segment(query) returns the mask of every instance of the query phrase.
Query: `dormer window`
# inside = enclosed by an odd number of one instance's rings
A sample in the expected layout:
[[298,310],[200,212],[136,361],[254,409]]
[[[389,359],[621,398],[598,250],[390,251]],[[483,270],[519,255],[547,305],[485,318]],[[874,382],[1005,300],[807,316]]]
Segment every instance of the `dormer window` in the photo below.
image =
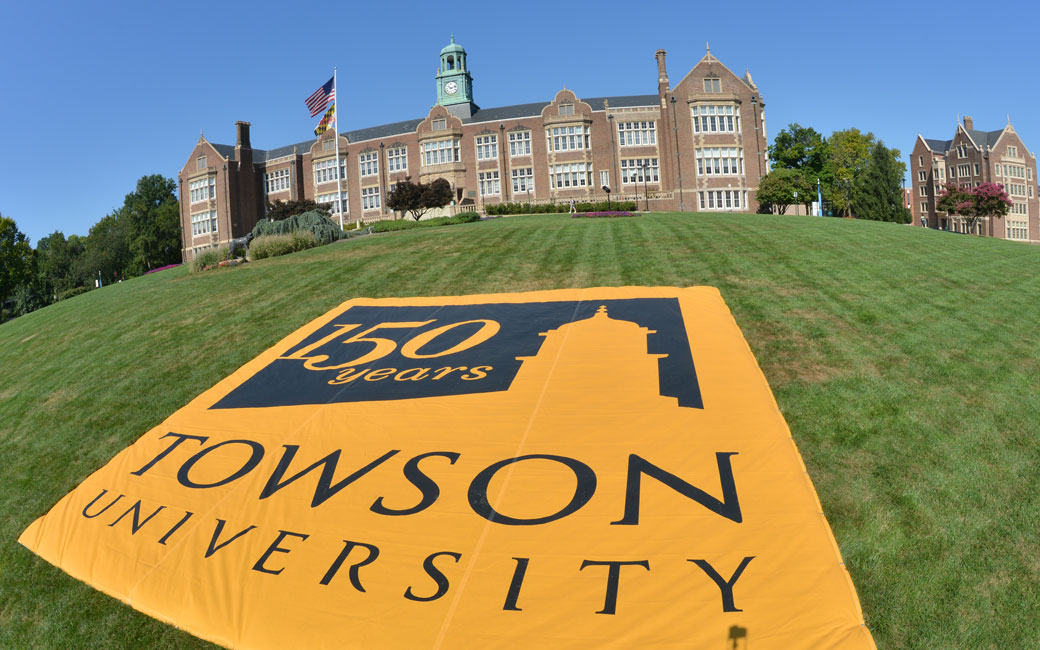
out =
[[707,93],[717,93],[721,92],[721,80],[718,78],[703,78],[704,86],[704,91]]
[[560,104],[559,107],[559,116],[570,116],[574,115],[574,104]]

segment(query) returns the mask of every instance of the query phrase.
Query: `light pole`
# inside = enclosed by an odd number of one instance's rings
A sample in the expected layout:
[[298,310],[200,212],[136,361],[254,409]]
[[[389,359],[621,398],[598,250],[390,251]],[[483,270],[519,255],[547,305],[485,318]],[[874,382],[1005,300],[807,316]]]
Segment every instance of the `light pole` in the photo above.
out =
[[645,210],[647,213],[649,210],[648,201],[647,180],[648,170],[649,168],[646,162],[642,162],[641,166],[643,174],[644,188]]
[[679,152],[679,144],[677,128],[676,111],[675,107],[677,102],[674,95],[671,95],[670,102],[672,107],[673,119],[673,128],[675,144],[676,165],[678,177],[678,181],[680,200],[680,212],[684,211],[683,190],[683,182],[681,170],[681,160]]
[[[380,194],[385,195],[386,189],[386,159],[384,154],[385,148],[385,143],[380,142],[379,147],[380,151],[379,162],[379,167],[381,183]],[[385,216],[385,197],[386,196],[381,196],[380,207],[380,212],[381,218]]]
[[[613,187],[617,187],[619,185],[613,183],[613,176],[615,172],[616,174],[617,164],[614,125],[614,118],[613,114],[608,114],[609,128],[611,136],[611,143],[613,163],[609,179],[608,179]],[[608,196],[608,202],[609,200],[609,194]]]

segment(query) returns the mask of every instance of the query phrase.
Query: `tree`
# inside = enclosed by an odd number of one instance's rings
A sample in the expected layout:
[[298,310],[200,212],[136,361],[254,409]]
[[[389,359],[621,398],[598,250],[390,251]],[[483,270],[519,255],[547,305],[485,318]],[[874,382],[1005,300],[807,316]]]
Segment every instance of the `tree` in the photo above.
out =
[[93,281],[100,274],[103,283],[106,284],[127,277],[127,270],[132,257],[127,240],[126,225],[115,213],[104,217],[91,227],[83,254],[77,259],[74,271],[75,277],[87,282],[89,287]]
[[3,307],[7,300],[20,285],[27,283],[32,279],[33,261],[34,252],[30,245],[26,236],[19,231],[14,220],[0,215],[0,322],[3,322],[4,313]]
[[134,192],[126,195],[124,204],[117,212],[117,218],[124,223],[130,258],[127,268],[128,275],[140,275],[151,269],[181,261],[181,240],[179,203],[175,194],[176,184],[174,180],[156,174],[142,177],[138,182]]
[[309,199],[287,201],[277,200],[273,202],[267,202],[267,208],[266,217],[273,221],[279,221],[308,212],[317,211],[327,216],[331,214],[331,203],[325,203],[320,204]]
[[397,211],[408,212],[417,222],[430,209],[442,207],[452,200],[453,192],[447,180],[443,179],[437,179],[428,184],[410,182],[410,177],[398,182],[387,194],[386,203],[388,208]]
[[811,204],[814,194],[812,186],[801,171],[787,168],[779,168],[773,170],[761,179],[756,195],[756,200],[761,204],[769,204],[777,209],[777,213],[783,215],[790,205],[801,202]]
[[907,219],[907,212],[903,202],[902,183],[905,171],[905,164],[899,160],[900,154],[897,149],[888,149],[882,142],[878,141],[870,147],[870,157],[861,172],[854,180],[851,202],[853,210],[857,217],[872,220],[904,223]]
[[792,123],[778,133],[774,139],[774,144],[769,147],[770,159],[774,168],[794,169],[801,170],[807,179],[811,181],[822,177],[830,155],[828,142],[820,134],[810,127],[803,127],[796,123]]
[[976,234],[979,222],[984,218],[993,218],[1005,216],[1012,206],[1012,202],[1004,190],[1002,185],[986,182],[972,189],[965,185],[956,185],[952,182],[948,182],[941,193],[936,205],[937,209],[951,215],[961,216],[965,219],[968,232]]
[[828,140],[830,155],[827,167],[831,181],[829,196],[832,206],[846,217],[850,212],[856,179],[870,159],[870,150],[876,139],[872,133],[862,133],[856,127],[833,132]]

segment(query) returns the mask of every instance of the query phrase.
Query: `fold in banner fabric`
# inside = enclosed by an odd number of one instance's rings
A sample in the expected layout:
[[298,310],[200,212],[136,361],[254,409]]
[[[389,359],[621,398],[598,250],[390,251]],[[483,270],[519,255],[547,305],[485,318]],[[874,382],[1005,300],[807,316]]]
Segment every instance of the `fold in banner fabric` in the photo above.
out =
[[855,591],[789,430],[742,334],[717,289],[628,287],[471,296],[349,300],[290,335],[180,409],[84,481],[23,533],[19,542],[68,573],[156,618],[232,648],[807,648],[874,648]]

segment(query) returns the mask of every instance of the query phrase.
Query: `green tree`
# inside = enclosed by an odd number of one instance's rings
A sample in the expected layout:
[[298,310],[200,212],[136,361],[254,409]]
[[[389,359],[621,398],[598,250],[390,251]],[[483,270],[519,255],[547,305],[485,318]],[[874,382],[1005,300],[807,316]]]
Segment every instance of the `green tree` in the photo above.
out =
[[829,145],[822,135],[810,127],[803,127],[796,123],[791,123],[786,129],[782,130],[775,136],[773,145],[769,147],[770,160],[774,168],[794,169],[802,171],[806,179],[813,182],[824,174],[830,156]]
[[331,204],[327,203],[320,204],[309,199],[287,201],[277,200],[273,202],[267,202],[267,206],[266,217],[273,221],[279,221],[308,212],[317,211],[327,216],[331,213]]
[[75,272],[75,267],[85,248],[85,239],[72,234],[67,240],[62,232],[56,231],[36,242],[36,265],[35,272],[38,279],[38,286],[42,288],[49,304],[83,282]]
[[397,183],[386,195],[386,206],[394,211],[408,212],[417,222],[428,210],[446,205],[452,200],[453,191],[447,180],[443,179],[437,179],[428,184],[410,182],[409,177]]
[[81,281],[85,281],[92,286],[94,280],[100,274],[103,283],[107,284],[127,277],[127,271],[131,258],[125,224],[115,213],[104,217],[91,227],[83,254],[77,259],[74,271],[75,277]]
[[873,220],[905,223],[907,219],[907,211],[903,203],[902,183],[905,171],[905,164],[899,160],[900,152],[896,149],[888,149],[881,141],[875,141],[870,149],[870,158],[854,181],[851,202],[853,211],[858,218]]
[[127,275],[140,275],[151,269],[181,261],[181,239],[179,205],[175,192],[176,182],[157,174],[142,177],[137,183],[135,191],[126,195],[124,204],[117,212],[117,218],[124,222],[130,257],[127,267]]
[[829,196],[832,207],[845,217],[850,213],[856,178],[868,164],[871,148],[875,141],[873,133],[862,133],[856,127],[833,132],[828,140],[830,151],[828,167],[830,181]]
[[785,168],[779,168],[773,170],[763,177],[756,192],[756,200],[761,204],[768,204],[776,209],[777,213],[783,215],[791,204],[807,202],[810,206],[815,194],[812,187],[802,172],[795,169]]
[[13,295],[17,287],[31,281],[32,277],[34,252],[30,245],[25,234],[18,230],[16,223],[13,219],[0,215],[0,323],[4,318],[4,306],[8,298]]

